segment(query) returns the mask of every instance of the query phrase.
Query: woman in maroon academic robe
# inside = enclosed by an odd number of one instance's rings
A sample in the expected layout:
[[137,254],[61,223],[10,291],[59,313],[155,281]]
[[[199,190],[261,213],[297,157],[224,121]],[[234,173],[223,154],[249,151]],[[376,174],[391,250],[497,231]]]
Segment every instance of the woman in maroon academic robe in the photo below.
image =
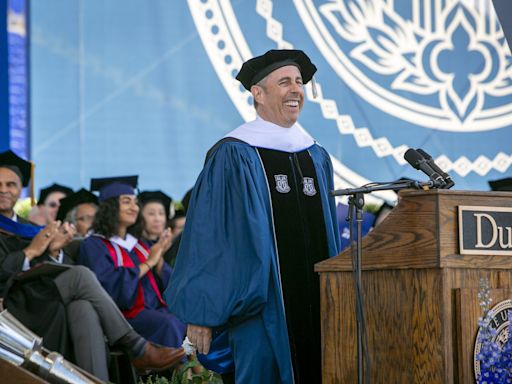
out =
[[147,244],[141,241],[127,232],[128,228],[136,222],[139,210],[134,189],[137,181],[137,176],[121,178],[92,179],[91,189],[100,191],[100,203],[93,226],[93,234],[82,242],[78,262],[89,267],[93,271],[104,288],[110,294],[134,329],[149,340],[162,345],[173,347],[181,346],[185,333],[185,325],[169,312],[161,294],[163,288],[167,286],[172,271],[164,261],[162,256],[171,244],[171,231],[164,231],[157,242],[149,248]]

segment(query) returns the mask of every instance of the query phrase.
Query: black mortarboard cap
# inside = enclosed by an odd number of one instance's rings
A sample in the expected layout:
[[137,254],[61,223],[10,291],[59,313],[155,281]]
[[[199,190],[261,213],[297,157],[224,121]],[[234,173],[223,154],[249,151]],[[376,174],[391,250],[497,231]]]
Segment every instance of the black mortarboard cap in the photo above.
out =
[[87,203],[98,204],[98,197],[82,187],[79,191],[75,192],[60,200],[60,206],[57,215],[57,220],[63,221],[68,213],[73,209],[79,205]]
[[55,183],[47,187],[41,189],[39,193],[38,204],[38,205],[42,205],[50,194],[54,192],[59,192],[63,193],[67,196],[68,196],[73,193],[73,190],[68,187]]
[[171,197],[161,191],[144,191],[138,194],[138,199],[142,206],[148,203],[153,202],[160,202],[164,207],[166,212],[166,216],[169,218],[174,215],[174,209],[171,205],[173,201]]
[[269,50],[265,54],[253,58],[245,62],[236,77],[243,85],[245,89],[250,91],[251,87],[276,69],[289,65],[294,65],[298,67],[301,73],[303,84],[307,84],[312,78],[317,69],[306,54],[300,50]]
[[132,175],[130,176],[111,177],[103,178],[97,178],[91,179],[91,185],[90,189],[93,191],[99,191],[99,202],[102,202],[108,199],[113,197],[117,197],[121,195],[135,195],[135,189],[137,185],[138,177],[137,175]]
[[0,153],[0,167],[4,167],[9,169],[16,173],[20,178],[24,187],[28,185],[30,181],[32,164],[30,162],[23,159],[18,156],[10,150]]
[[492,191],[512,191],[512,177],[508,177],[506,178],[490,181],[488,182]]

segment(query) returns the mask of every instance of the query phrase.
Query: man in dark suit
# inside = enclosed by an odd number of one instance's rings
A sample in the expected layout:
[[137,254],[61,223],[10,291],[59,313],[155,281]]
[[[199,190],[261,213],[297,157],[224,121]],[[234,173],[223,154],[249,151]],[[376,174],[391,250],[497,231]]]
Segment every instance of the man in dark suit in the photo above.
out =
[[[139,370],[161,370],[172,366],[184,357],[183,349],[161,348],[149,343],[132,329],[108,294],[103,289],[92,272],[85,267],[68,265],[72,263],[65,252],[65,246],[73,237],[75,230],[72,225],[54,222],[42,228],[31,225],[16,215],[13,208],[21,193],[22,187],[29,184],[31,165],[11,152],[0,153],[0,285],[5,307],[31,330],[43,337],[43,344],[49,349],[59,351],[68,358],[73,356],[77,364],[101,379],[108,380],[107,352],[104,337],[105,335],[110,345],[118,345],[127,349],[133,358],[132,363]],[[48,270],[40,274],[33,271]],[[51,265],[40,264],[49,261]],[[70,344],[76,347],[70,350]],[[68,330],[71,340],[67,338]]]

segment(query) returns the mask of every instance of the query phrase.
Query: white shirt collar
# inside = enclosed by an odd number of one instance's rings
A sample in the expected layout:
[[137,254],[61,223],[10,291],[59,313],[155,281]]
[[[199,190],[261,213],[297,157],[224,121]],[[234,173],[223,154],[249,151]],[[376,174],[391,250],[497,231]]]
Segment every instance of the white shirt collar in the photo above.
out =
[[132,250],[138,242],[138,239],[131,235],[132,234],[127,234],[125,239],[123,239],[118,236],[114,236],[109,239],[111,241],[126,249],[130,252],[132,251]]
[[18,222],[18,218],[16,213],[14,213],[12,217],[10,219],[15,222]]
[[273,149],[288,152],[297,152],[306,149],[314,144],[314,140],[300,125],[296,123],[290,128],[282,127],[273,123],[264,120],[258,116],[256,120],[243,124],[226,135],[225,137],[233,137],[248,143],[250,145],[269,149]]

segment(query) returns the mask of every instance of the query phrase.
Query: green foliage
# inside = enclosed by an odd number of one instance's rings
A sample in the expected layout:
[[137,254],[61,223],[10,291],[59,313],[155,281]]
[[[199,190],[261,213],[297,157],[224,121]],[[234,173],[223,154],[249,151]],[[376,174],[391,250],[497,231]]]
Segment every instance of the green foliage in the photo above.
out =
[[174,370],[170,382],[167,378],[156,375],[147,377],[144,381],[140,377],[138,384],[223,384],[221,376],[217,373],[207,370],[203,368],[199,373],[195,373],[191,370],[201,364],[196,360],[192,360]]
[[27,219],[30,211],[32,207],[31,204],[31,199],[29,198],[25,198],[23,199],[19,199],[15,205],[14,210],[18,216]]
[[223,382],[221,376],[217,373],[207,370],[203,368],[199,373],[194,373],[192,368],[197,367],[201,364],[196,360],[191,360],[179,368],[174,371],[171,380],[170,384],[222,384]]
[[364,207],[363,208],[364,211],[375,214],[376,213],[377,213],[380,208],[381,204],[373,203],[366,203]]
[[175,210],[184,210],[184,206],[182,202],[180,201],[173,201],[174,206]]
[[167,378],[156,375],[154,378],[151,374],[150,376],[146,377],[144,381],[143,382],[142,378],[139,378],[138,384],[170,384],[169,380]]

